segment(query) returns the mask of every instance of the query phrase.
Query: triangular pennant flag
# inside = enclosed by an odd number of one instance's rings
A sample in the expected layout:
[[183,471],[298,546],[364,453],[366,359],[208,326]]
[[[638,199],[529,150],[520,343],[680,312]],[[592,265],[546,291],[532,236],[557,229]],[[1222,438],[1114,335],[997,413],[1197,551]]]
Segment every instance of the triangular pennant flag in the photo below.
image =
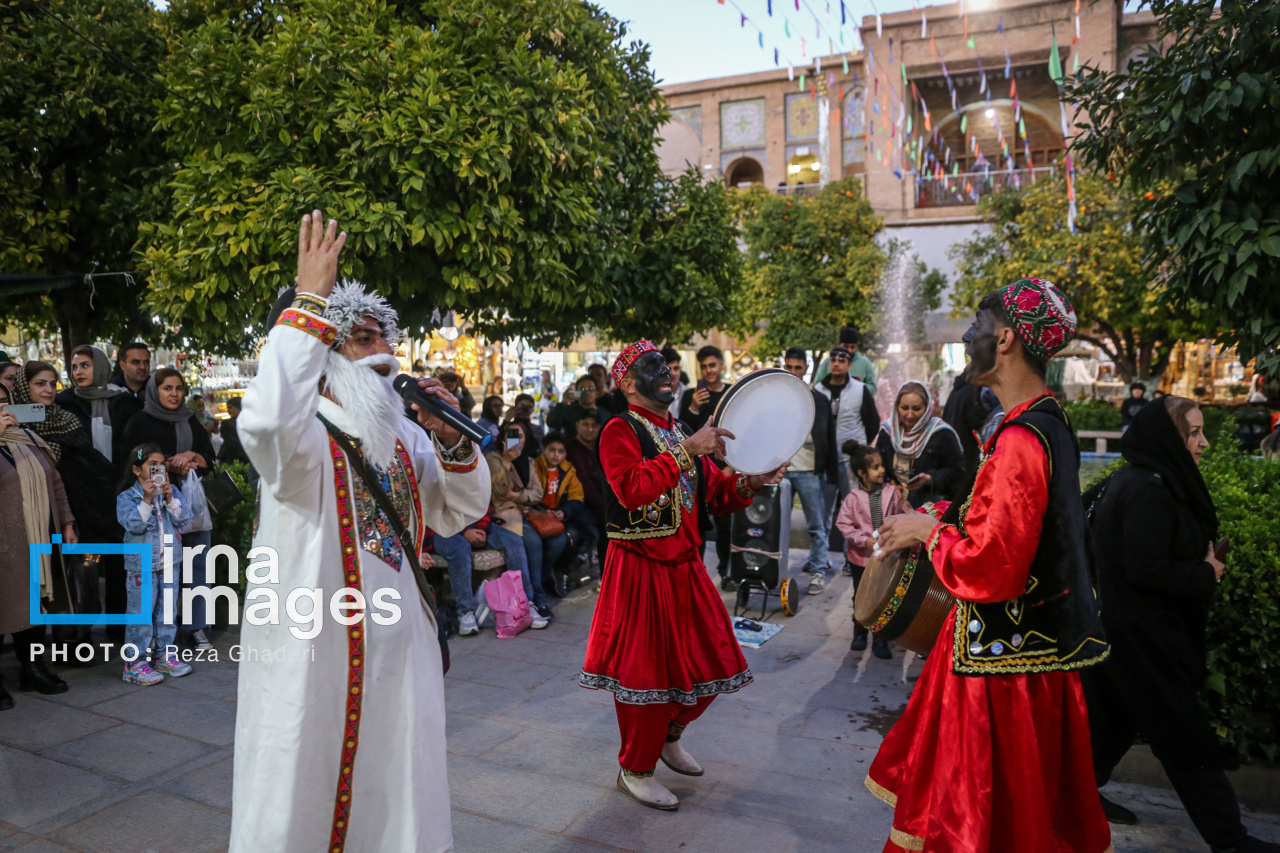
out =
[[1006,46],[1006,62],[1004,71],[1004,75],[1006,79],[1011,79],[1011,59]]
[[974,40],[971,36],[967,42],[967,46],[971,49],[976,49],[976,45]]
[[840,0],[839,8],[840,6],[841,27],[845,26],[847,21],[846,16],[846,9],[845,5],[844,0]]
[[802,36],[800,39],[801,52],[802,58],[807,58],[806,45],[806,41]]
[[788,77],[789,81],[794,79],[794,68],[789,61],[788,66]]
[[894,62],[893,53],[893,45],[894,41],[891,36],[888,40],[889,56],[889,63],[891,66]]
[[1064,76],[1060,60],[1058,46],[1056,39],[1056,33],[1052,35],[1051,54],[1049,61],[1048,70],[1049,75],[1054,82],[1061,85]]
[[905,63],[900,63],[900,67],[904,87],[907,83],[907,76],[905,68]]
[[930,43],[931,55],[936,55],[936,43],[934,38],[930,36]]
[[882,38],[882,19],[881,14],[877,12],[876,17],[876,22],[877,36]]
[[1013,98],[1017,97],[1016,80],[1012,80],[1010,88],[1010,93],[1009,97]]
[[759,31],[758,36],[758,40],[759,46],[762,50],[764,47],[763,33]]
[[921,35],[920,37],[922,40],[927,37],[927,25],[926,14],[923,10],[921,13]]
[[773,15],[772,0],[767,0],[767,12],[770,17]]
[[789,24],[789,19],[784,17],[784,30],[786,37],[791,38],[791,32]]
[[906,130],[909,135],[912,131],[912,117],[907,115],[906,124]]
[[843,73],[848,75],[849,71],[848,59],[846,55],[842,60],[843,66]]
[[1073,52],[1073,73],[1078,74],[1079,70],[1079,55],[1078,51]]
[[998,16],[998,21],[997,32],[1004,33],[1002,16]]
[[744,13],[740,13],[740,28],[745,28],[746,21],[746,17]]
[[799,79],[799,87],[800,91],[805,91],[805,86],[806,74],[801,71]]
[[961,118],[961,123],[960,128],[962,133],[967,132],[967,114],[963,114]]
[[987,78],[984,72],[981,77],[979,92],[982,93],[986,92],[987,86]]
[[800,0],[795,0],[795,10],[798,11],[800,10]]
[[815,74],[821,74],[821,56],[815,56]]
[[1027,140],[1027,133],[1026,126],[1024,121],[1020,119],[1018,125],[1019,129],[1019,133],[1022,139]]
[[775,66],[779,66],[779,53],[777,48],[774,48],[773,53]]
[[913,95],[916,101],[922,101],[915,81],[913,79],[910,84]]

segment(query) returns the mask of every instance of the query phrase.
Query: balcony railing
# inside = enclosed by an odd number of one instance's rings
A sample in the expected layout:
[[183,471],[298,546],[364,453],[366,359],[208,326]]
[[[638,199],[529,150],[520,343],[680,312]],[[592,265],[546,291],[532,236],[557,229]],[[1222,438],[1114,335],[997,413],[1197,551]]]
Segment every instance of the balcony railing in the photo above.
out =
[[916,208],[922,208],[973,205],[983,196],[1008,187],[1022,188],[1054,176],[1055,166],[1028,169],[970,172],[948,175],[940,179],[931,175],[919,176],[916,181]]

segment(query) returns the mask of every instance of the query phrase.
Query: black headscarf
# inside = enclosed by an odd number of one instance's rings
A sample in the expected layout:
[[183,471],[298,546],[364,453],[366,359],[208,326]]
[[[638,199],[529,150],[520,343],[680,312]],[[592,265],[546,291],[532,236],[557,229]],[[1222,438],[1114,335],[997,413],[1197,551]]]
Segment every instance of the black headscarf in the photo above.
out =
[[1163,403],[1156,401],[1138,411],[1121,440],[1121,452],[1125,460],[1131,464],[1158,473],[1177,498],[1188,505],[1202,532],[1201,541],[1217,541],[1219,526],[1216,510],[1204,479],[1174,421]]

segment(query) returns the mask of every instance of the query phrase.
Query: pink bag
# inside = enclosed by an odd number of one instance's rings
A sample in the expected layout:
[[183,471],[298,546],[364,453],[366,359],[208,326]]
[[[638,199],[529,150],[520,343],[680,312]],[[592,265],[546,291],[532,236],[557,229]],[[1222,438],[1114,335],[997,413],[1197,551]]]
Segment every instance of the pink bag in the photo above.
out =
[[484,590],[486,602],[494,614],[498,638],[513,638],[529,627],[532,621],[529,602],[523,588],[523,580],[521,571],[513,570],[502,574],[496,579],[485,584]]

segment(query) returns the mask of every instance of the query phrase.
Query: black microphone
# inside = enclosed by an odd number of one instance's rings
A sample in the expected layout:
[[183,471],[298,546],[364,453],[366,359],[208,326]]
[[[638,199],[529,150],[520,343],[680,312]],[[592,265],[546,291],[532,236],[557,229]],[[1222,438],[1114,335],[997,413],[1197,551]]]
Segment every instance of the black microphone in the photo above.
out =
[[437,417],[479,445],[485,444],[490,438],[489,433],[471,420],[438,398],[423,391],[413,376],[401,373],[393,380],[393,387],[407,403],[417,405],[426,412]]

